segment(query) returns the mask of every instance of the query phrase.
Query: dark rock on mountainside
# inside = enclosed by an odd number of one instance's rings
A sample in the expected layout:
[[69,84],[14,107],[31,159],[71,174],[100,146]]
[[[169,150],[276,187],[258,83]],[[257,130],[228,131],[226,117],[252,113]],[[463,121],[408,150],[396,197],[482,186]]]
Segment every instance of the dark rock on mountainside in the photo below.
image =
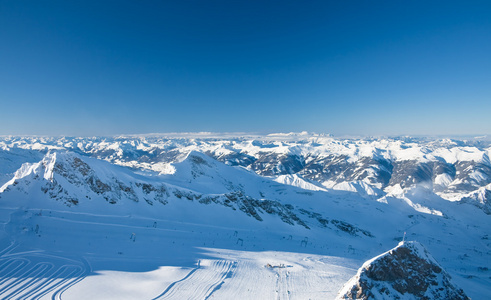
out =
[[491,215],[491,193],[490,186],[486,186],[486,187],[481,188],[474,192],[470,193],[465,197],[463,197],[460,201],[460,203],[468,203],[478,207],[482,209],[485,214]]
[[465,295],[463,290],[452,284],[450,276],[435,260],[423,246],[417,242],[406,242],[400,244],[393,249],[383,254],[368,261],[359,269],[357,274],[345,285],[338,295],[337,300],[344,299],[361,299],[365,300],[372,299],[413,299],[417,300],[444,299],[451,299],[458,300],[471,299]]

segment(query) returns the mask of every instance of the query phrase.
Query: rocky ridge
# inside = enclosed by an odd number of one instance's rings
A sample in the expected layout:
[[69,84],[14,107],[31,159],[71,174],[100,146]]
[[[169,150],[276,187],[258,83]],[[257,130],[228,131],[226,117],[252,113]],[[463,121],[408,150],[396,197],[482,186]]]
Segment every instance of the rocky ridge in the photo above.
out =
[[65,150],[105,160],[119,165],[131,167],[135,169],[170,174],[175,171],[173,166],[187,157],[190,152],[195,151],[201,152],[228,165],[244,167],[262,176],[278,177],[295,175],[299,180],[289,180],[290,184],[296,185],[299,181],[305,187],[304,181],[312,183],[309,187],[315,190],[321,188],[353,191],[365,197],[378,199],[387,195],[388,191],[398,188],[409,190],[415,187],[424,188],[447,200],[469,202],[478,198],[473,194],[480,193],[476,205],[486,208],[491,194],[481,190],[491,183],[491,163],[489,157],[491,150],[491,142],[485,139],[438,139],[401,137],[380,139],[337,139],[329,136],[313,135],[232,136],[220,138],[206,135],[183,135],[179,137],[174,135],[137,136],[102,138],[77,138],[5,137],[0,140],[1,149],[19,149],[45,151],[52,149]]
[[402,242],[396,247],[383,254],[368,261],[359,269],[357,273],[343,288],[340,292],[336,300],[348,300],[357,299],[361,300],[376,299],[423,300],[438,299],[471,300],[466,295],[463,290],[455,286],[451,281],[451,277],[436,261],[420,243],[412,241],[413,242]]

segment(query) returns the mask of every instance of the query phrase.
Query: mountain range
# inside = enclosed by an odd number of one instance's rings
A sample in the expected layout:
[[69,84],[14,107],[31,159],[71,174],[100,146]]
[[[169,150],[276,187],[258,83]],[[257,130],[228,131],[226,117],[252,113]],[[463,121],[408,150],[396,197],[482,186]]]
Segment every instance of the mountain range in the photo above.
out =
[[[344,138],[304,133],[276,134],[269,135],[191,133],[109,137],[28,137],[8,136],[0,138],[0,196],[1,246],[0,297],[82,299],[88,295],[101,299],[138,299],[229,298],[334,299],[356,293],[370,299],[446,299],[451,295],[459,295],[460,299],[485,299],[491,285],[489,227],[491,208],[491,141],[483,137],[464,139],[446,139],[401,137],[387,138]],[[416,261],[431,261],[426,269],[415,268],[408,276],[433,287],[430,292],[407,294],[408,289],[400,288],[401,280],[392,278],[381,284],[365,271],[371,269],[390,270],[393,263],[410,268]],[[114,280],[131,277],[135,288],[120,289],[114,286]],[[414,240],[395,247],[403,239]],[[361,292],[352,287],[365,286]],[[143,291],[138,286],[152,287]]]

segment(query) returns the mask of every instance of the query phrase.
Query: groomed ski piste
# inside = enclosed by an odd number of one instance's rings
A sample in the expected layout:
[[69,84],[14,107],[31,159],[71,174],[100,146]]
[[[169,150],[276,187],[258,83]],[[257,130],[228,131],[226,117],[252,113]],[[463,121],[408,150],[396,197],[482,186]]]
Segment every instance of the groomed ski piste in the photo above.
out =
[[[246,169],[226,165],[198,152],[191,152],[180,162],[172,164],[173,174],[151,174],[115,165],[105,161],[58,149],[51,149],[46,155],[33,152],[28,161],[0,189],[0,299],[334,299],[342,288],[366,261],[395,247],[405,237],[423,244],[437,261],[452,277],[453,282],[473,299],[487,299],[491,285],[491,258],[489,216],[475,205],[448,201],[417,187],[385,196],[381,201],[361,196],[359,192],[326,188],[314,188],[297,178],[266,178]],[[289,185],[287,181],[301,183],[311,189]]]
[[[136,216],[121,217],[49,210],[16,210],[2,209],[8,236],[16,236],[16,241],[3,250],[0,259],[0,298],[5,299],[160,299],[236,299],[240,298],[259,299],[313,299],[335,297],[338,289],[354,274],[361,261],[354,255],[347,257],[319,255],[314,247],[330,248],[328,241],[311,240],[306,244],[301,242],[307,238],[296,234],[286,236],[269,233],[265,229],[235,228],[143,218]],[[290,251],[279,251],[283,247]]]

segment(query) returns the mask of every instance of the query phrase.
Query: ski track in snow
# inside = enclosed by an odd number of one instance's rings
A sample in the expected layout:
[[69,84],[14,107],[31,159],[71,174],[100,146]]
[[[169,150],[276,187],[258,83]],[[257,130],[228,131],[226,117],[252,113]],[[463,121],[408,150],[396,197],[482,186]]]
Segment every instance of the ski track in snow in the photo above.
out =
[[289,286],[291,285],[289,281],[290,281],[289,271],[284,268],[279,268],[278,270],[277,268],[276,279],[276,292],[277,296],[276,299],[284,299],[289,300],[290,298],[290,293]]
[[237,271],[231,279],[229,283],[215,295],[217,299],[262,299],[260,298],[269,299],[273,296],[274,282],[272,278],[271,273],[266,271],[264,267],[255,262],[248,259],[243,259],[237,262]]
[[[390,248],[403,237],[423,241],[473,299],[488,299],[491,279],[489,267],[490,247],[488,216],[480,212],[489,191],[490,143],[441,141],[437,142],[403,139],[375,140],[335,140],[329,137],[309,137],[302,134],[289,140],[289,135],[274,135],[255,141],[256,137],[226,141],[176,139],[169,141],[158,139],[148,142],[135,137],[131,148],[125,140],[68,139],[56,140],[5,138],[0,144],[8,163],[0,164],[0,180],[13,179],[8,185],[1,184],[0,235],[0,299],[269,299],[332,299],[365,260]],[[289,204],[299,217],[311,225],[311,231],[282,223],[276,214],[258,212],[264,220],[261,226],[252,218],[218,203],[201,203],[197,195],[223,195],[238,191],[257,200],[274,200],[283,205]],[[292,161],[303,160],[312,168],[299,164],[301,172],[275,178],[281,182],[308,190],[327,189],[327,193],[305,191],[270,181]],[[438,175],[432,182],[448,189],[434,194],[431,186],[405,185],[405,178],[424,179],[420,172]],[[150,208],[142,201],[155,196],[160,187],[165,187],[167,200]],[[378,200],[371,197],[386,179],[385,171],[395,180]],[[477,187],[475,202],[457,204],[444,201],[440,196],[456,201]],[[308,172],[331,161],[334,166],[318,172],[320,181],[310,184]],[[343,171],[340,176],[329,173],[336,170],[333,157],[340,159],[339,167],[344,170],[356,165],[352,179]],[[62,205],[62,199],[77,199],[81,202],[68,208]],[[374,234],[370,238],[356,234],[357,229],[365,229]],[[253,172],[265,174],[275,167],[274,176],[268,179]],[[238,167],[226,166],[213,158],[236,163]],[[38,151],[65,149],[72,153],[53,152],[46,154]],[[383,161],[400,169],[400,173],[387,169]],[[306,234],[312,239],[303,247],[300,241]],[[447,166],[441,171],[427,171],[435,166]],[[121,191],[121,183],[137,197]],[[133,169],[112,166],[101,159]],[[99,179],[103,188],[92,189]],[[317,219],[312,212],[318,212],[323,219]],[[291,232],[290,239],[285,239],[285,232]],[[380,180],[371,185],[371,177]],[[107,203],[111,197],[119,201]],[[167,174],[171,161],[173,170]],[[81,167],[86,163],[90,172]],[[355,234],[345,234],[354,228]]]
[[153,300],[176,299],[208,299],[224,284],[226,279],[232,277],[237,268],[237,262],[224,260],[203,260],[206,266],[202,266],[202,262],[199,263],[198,267],[192,270],[183,278],[173,283],[160,295]]
[[[1,251],[0,262],[0,299],[35,299],[48,298],[61,300],[63,292],[84,278],[90,268],[86,262],[79,262],[59,256],[39,254],[33,251],[13,254],[8,253],[15,248],[14,244]],[[50,261],[43,261],[43,259]]]

